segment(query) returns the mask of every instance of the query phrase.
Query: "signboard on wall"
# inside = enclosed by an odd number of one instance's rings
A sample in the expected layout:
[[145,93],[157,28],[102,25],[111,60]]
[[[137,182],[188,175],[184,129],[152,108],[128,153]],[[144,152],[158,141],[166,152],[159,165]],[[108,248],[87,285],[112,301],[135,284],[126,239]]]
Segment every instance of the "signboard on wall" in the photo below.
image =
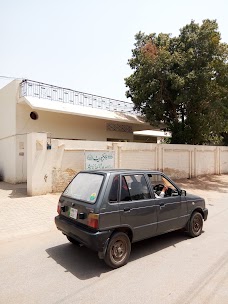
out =
[[113,169],[115,166],[115,156],[114,151],[86,151],[85,154],[85,169],[87,170],[106,169]]

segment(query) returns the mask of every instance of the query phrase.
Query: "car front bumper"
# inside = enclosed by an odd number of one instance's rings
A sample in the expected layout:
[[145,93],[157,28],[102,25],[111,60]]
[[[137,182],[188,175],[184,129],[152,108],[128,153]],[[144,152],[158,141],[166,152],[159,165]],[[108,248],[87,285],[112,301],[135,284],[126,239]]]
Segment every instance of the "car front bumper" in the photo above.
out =
[[72,238],[76,240],[80,243],[93,250],[99,252],[104,252],[106,248],[107,244],[107,243],[112,232],[111,230],[105,231],[98,231],[92,232],[77,226],[77,225],[64,218],[60,216],[56,216],[55,218],[55,222],[56,226],[63,234]]
[[208,209],[206,207],[203,211],[204,215],[204,221],[206,221],[208,216]]

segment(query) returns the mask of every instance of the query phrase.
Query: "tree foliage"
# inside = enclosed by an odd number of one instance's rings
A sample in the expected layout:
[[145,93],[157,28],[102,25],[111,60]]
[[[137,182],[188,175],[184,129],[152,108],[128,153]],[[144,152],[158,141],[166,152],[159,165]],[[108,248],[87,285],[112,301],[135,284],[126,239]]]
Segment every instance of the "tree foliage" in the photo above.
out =
[[128,90],[125,94],[133,101],[136,110],[140,111],[152,125],[159,126],[164,125],[168,130],[172,132],[172,143],[205,144],[219,144],[224,136],[228,131],[228,45],[221,42],[221,37],[218,28],[217,22],[213,20],[204,20],[201,25],[198,24],[193,21],[181,29],[178,37],[173,37],[169,34],[165,34],[161,33],[157,35],[154,33],[146,35],[140,31],[135,37],[135,47],[132,51],[132,57],[128,62],[133,72],[125,81]]

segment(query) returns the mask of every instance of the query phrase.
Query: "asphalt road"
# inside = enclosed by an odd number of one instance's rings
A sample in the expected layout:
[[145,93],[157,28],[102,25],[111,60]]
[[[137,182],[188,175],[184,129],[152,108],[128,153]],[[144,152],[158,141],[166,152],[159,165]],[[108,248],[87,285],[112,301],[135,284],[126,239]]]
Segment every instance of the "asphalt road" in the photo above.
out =
[[204,231],[200,237],[192,239],[180,231],[171,233],[133,244],[129,263],[120,269],[111,270],[98,258],[97,254],[84,247],[78,247],[71,244],[66,239],[59,231],[55,230],[38,234],[24,236],[0,243],[0,303],[6,304],[15,303],[95,303],[137,303],[214,304],[228,304],[228,191],[227,187],[228,176],[218,183],[217,180],[203,182],[197,186],[188,181],[183,182],[183,187],[190,188],[191,192],[198,193],[206,198],[209,215],[208,219],[204,224]]

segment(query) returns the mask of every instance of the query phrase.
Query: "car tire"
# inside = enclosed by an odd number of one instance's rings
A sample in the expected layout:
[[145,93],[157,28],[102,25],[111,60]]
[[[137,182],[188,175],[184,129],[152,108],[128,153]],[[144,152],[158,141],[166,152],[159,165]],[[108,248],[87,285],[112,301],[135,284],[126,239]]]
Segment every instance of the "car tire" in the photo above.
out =
[[187,230],[188,234],[192,237],[196,237],[200,235],[202,233],[203,223],[203,218],[200,212],[194,212],[191,217],[188,224],[188,228]]
[[80,246],[79,245],[81,244],[76,240],[71,237],[67,236],[66,235],[67,238],[72,244]]
[[116,232],[118,233],[114,233],[109,242],[104,259],[105,263],[112,268],[118,268],[124,265],[128,262],[131,250],[131,243],[127,234],[122,232]]

